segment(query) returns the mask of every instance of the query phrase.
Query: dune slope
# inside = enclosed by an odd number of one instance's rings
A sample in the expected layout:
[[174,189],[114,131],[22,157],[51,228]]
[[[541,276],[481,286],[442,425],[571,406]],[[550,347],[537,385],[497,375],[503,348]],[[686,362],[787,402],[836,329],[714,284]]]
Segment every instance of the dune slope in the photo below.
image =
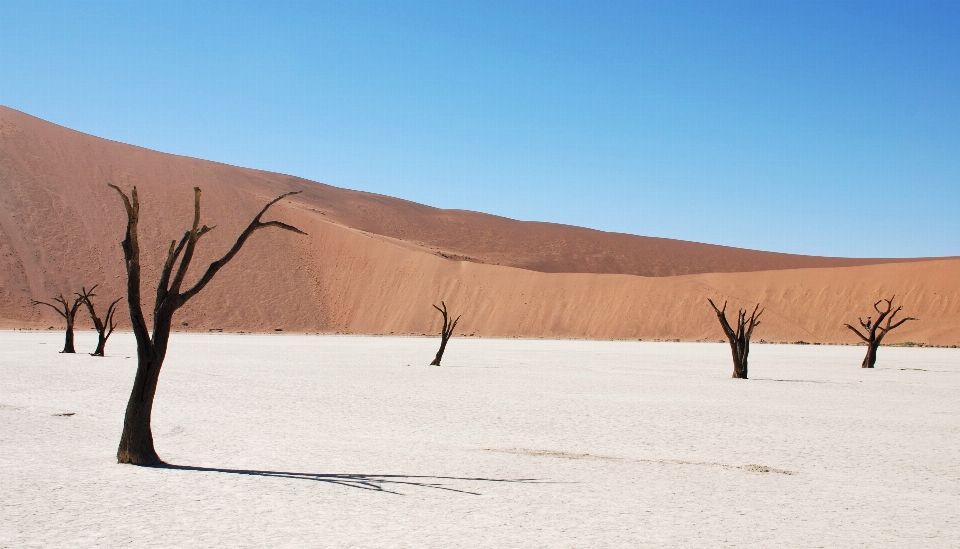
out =
[[304,191],[276,207],[270,214],[310,233],[307,237],[279,231],[259,231],[239,255],[178,317],[179,329],[334,331],[353,333],[432,333],[438,328],[430,303],[443,299],[465,314],[460,326],[468,333],[490,336],[611,338],[716,339],[720,331],[705,304],[707,296],[731,300],[734,307],[761,300],[769,311],[756,337],[774,341],[853,342],[841,325],[869,312],[872,301],[887,294],[901,294],[910,314],[922,318],[896,333],[899,339],[938,344],[960,344],[960,260],[883,260],[828,258],[789,255],[611,233],[545,223],[521,222],[478,213],[437,209],[383,196],[341,189],[292,177],[155,152],[82,134],[0,106],[0,327],[60,326],[54,313],[30,307],[29,302],[99,283],[101,299],[122,296],[124,271],[120,246],[125,221],[119,199],[106,183],[138,188],[141,199],[144,295],[150,297],[166,245],[189,227],[193,185],[203,188],[203,222],[218,227],[203,240],[192,273],[195,278],[207,263],[222,254],[263,203],[284,191]]

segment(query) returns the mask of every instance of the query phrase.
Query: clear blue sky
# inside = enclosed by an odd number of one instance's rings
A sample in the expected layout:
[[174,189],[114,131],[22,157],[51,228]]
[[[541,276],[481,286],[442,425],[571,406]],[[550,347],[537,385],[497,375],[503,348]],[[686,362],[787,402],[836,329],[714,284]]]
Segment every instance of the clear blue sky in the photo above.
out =
[[594,2],[116,2],[0,2],[0,104],[88,133],[157,150],[296,175],[342,187],[381,193],[439,207],[476,210],[519,219],[557,222],[615,231],[793,253],[852,256],[960,256],[960,2]]

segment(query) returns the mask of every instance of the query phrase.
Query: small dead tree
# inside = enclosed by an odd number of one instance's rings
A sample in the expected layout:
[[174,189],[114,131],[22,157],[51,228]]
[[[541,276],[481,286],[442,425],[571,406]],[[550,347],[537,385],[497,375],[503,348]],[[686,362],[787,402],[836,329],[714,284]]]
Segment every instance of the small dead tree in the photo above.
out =
[[732,328],[727,319],[725,313],[727,303],[725,301],[722,309],[718,308],[712,300],[708,299],[715,312],[722,327],[730,343],[734,363],[733,378],[748,379],[748,358],[750,341],[754,328],[760,324],[759,319],[764,311],[759,309],[758,303],[751,315],[747,317],[747,310],[739,309],[737,327],[736,331]]
[[440,312],[443,318],[443,324],[441,334],[441,345],[434,359],[430,364],[431,365],[439,366],[446,346],[460,318],[460,315],[451,323],[449,320],[447,308],[444,302],[442,300],[441,303],[442,309],[434,305],[432,306]]
[[78,296],[71,305],[62,294],[59,294],[52,299],[56,304],[34,300],[31,301],[32,306],[43,305],[51,308],[66,320],[65,344],[61,353],[75,353],[74,340],[74,322],[76,313],[81,303],[81,299]]
[[136,186],[132,190],[129,197],[118,187],[111,184],[121,197],[127,216],[127,227],[125,237],[121,244],[124,254],[127,273],[127,299],[132,327],[137,343],[138,367],[125,414],[123,429],[117,455],[118,462],[140,465],[157,465],[163,463],[155,451],[151,428],[151,414],[160,371],[167,350],[174,313],[205,287],[224,266],[232,260],[252,234],[258,229],[273,227],[301,234],[307,234],[297,228],[279,221],[262,222],[261,218],[273,204],[297,192],[286,193],[268,202],[241,233],[225,255],[210,264],[196,283],[188,289],[181,290],[199,239],[213,229],[205,225],[199,226],[201,189],[194,187],[194,217],[192,226],[179,241],[171,241],[158,283],[153,311],[153,334],[148,331],[141,305],[140,282],[141,278],[140,249],[138,239],[139,205]]
[[116,310],[116,306],[123,298],[118,298],[109,305],[105,315],[102,320],[96,313],[91,298],[97,295],[93,293],[98,285],[94,285],[89,291],[82,287],[82,292],[76,294],[82,301],[85,305],[94,324],[95,328],[98,332],[98,343],[96,349],[90,356],[96,356],[103,357],[105,352],[105,347],[107,340],[113,332],[115,328],[114,317]]
[[[902,309],[902,305],[894,309],[892,303],[896,296],[889,299],[881,299],[872,305],[879,315],[875,323],[870,316],[866,322],[858,316],[859,323],[864,330],[863,333],[852,325],[844,324],[847,328],[857,334],[868,346],[867,353],[862,363],[862,368],[875,368],[877,349],[888,332],[911,320],[918,320],[917,318],[907,317],[893,323],[895,317]],[[887,303],[885,309],[881,310],[879,305],[883,302]],[[885,319],[886,323],[882,324]]]

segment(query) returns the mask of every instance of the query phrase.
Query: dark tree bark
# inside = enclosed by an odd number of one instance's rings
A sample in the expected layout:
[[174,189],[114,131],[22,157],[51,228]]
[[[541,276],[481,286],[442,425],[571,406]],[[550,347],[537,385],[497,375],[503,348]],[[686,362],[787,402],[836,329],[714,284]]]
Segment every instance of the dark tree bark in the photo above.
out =
[[76,298],[71,305],[64,297],[61,293],[52,299],[57,304],[32,300],[32,306],[43,305],[51,308],[66,320],[65,342],[64,347],[61,353],[75,353],[74,342],[74,322],[76,313],[81,303],[81,298]]
[[449,321],[448,312],[445,303],[441,300],[442,309],[434,305],[432,306],[440,312],[443,318],[443,324],[441,334],[441,345],[434,359],[430,364],[431,365],[439,366],[447,344],[460,318],[460,315],[452,322]]
[[121,244],[124,254],[127,273],[127,299],[132,327],[137,343],[138,366],[133,386],[126,410],[122,435],[117,454],[118,462],[140,465],[155,465],[163,463],[155,451],[151,428],[152,409],[160,371],[166,354],[174,313],[208,284],[222,267],[232,260],[252,234],[260,228],[274,227],[302,234],[307,234],[297,228],[278,221],[261,222],[261,218],[272,205],[296,192],[286,193],[268,202],[238,237],[235,243],[224,256],[210,264],[197,282],[188,289],[180,291],[194,255],[196,245],[200,238],[213,228],[199,225],[201,189],[194,187],[194,217],[192,226],[179,241],[171,241],[158,283],[153,311],[153,334],[148,331],[141,305],[141,272],[138,236],[139,208],[137,189],[133,188],[129,197],[118,187],[110,184],[122,198],[128,220],[125,237]]
[[732,328],[727,319],[725,313],[727,303],[725,302],[722,309],[718,308],[712,300],[708,299],[715,312],[731,346],[734,366],[732,378],[748,379],[748,358],[750,341],[754,328],[760,324],[759,319],[764,310],[760,310],[758,303],[751,315],[747,318],[747,311],[743,309],[739,310],[737,326],[736,331]]
[[[863,333],[852,325],[845,323],[846,327],[852,331],[866,343],[868,348],[866,355],[862,363],[862,368],[875,368],[877,350],[886,334],[890,331],[909,321],[918,319],[911,317],[906,317],[893,324],[895,316],[902,310],[902,305],[893,310],[894,296],[889,299],[881,299],[872,305],[879,315],[875,323],[870,316],[865,323],[860,317],[857,318],[864,331]],[[883,302],[887,303],[885,309],[881,310],[879,306]],[[881,324],[886,320],[885,326]]]
[[116,310],[116,306],[123,298],[118,298],[109,305],[105,315],[102,320],[96,313],[91,298],[97,295],[93,293],[98,285],[94,285],[89,291],[83,288],[81,293],[76,294],[86,306],[90,316],[98,333],[98,343],[95,351],[90,355],[103,357],[105,352],[105,347],[107,340],[113,332],[115,328],[114,317]]

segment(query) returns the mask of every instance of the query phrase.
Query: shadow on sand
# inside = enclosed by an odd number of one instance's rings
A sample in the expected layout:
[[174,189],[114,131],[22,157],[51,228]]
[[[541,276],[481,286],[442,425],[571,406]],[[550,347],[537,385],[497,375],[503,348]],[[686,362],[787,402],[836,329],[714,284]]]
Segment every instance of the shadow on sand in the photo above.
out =
[[446,485],[453,482],[472,483],[543,483],[537,479],[504,479],[473,477],[356,474],[330,474],[219,468],[169,464],[162,464],[154,467],[161,469],[231,474],[304,480],[334,484],[353,488],[401,495],[405,495],[391,488],[407,486],[427,488],[480,496],[479,492],[456,488]]

